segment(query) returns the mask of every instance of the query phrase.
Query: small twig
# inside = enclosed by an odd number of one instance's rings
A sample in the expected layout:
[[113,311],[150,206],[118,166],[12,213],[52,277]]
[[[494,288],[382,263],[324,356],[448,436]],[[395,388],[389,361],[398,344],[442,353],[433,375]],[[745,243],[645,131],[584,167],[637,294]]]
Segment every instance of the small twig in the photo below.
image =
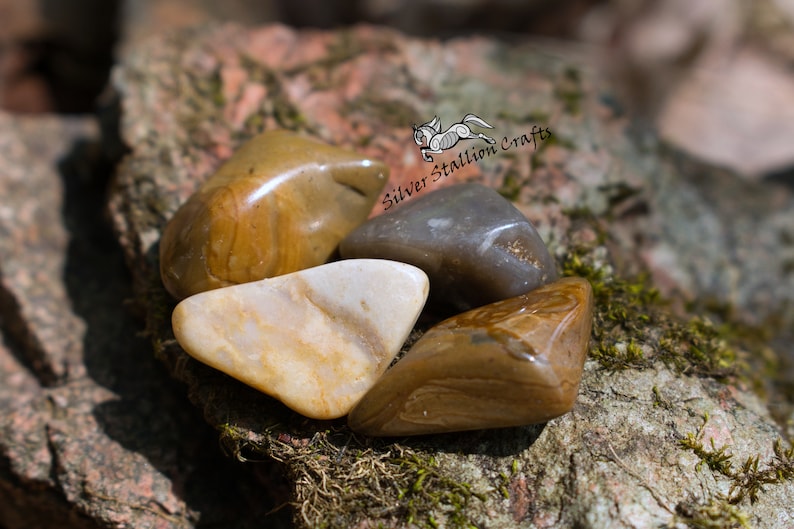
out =
[[671,514],[675,515],[675,512],[668,507],[667,504],[645,480],[644,478],[630,469],[619,457],[609,441],[605,441],[612,455],[614,463],[615,462],[627,473],[638,481],[651,495],[661,507]]

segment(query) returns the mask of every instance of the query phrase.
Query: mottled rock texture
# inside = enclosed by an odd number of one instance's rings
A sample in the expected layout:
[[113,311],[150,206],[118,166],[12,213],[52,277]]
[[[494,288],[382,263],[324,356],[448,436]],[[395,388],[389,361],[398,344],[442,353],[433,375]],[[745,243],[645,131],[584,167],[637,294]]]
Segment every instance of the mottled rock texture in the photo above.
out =
[[[730,330],[752,322],[774,337],[783,337],[793,320],[794,276],[791,270],[794,204],[789,188],[745,183],[731,174],[691,163],[632,130],[610,93],[597,84],[586,52],[529,43],[508,44],[481,37],[444,42],[416,40],[382,28],[362,27],[334,32],[297,32],[277,25],[248,31],[234,26],[216,26],[161,38],[132,51],[115,76],[123,110],[122,136],[131,151],[120,165],[110,209],[147,319],[147,330],[159,356],[174,375],[187,384],[189,394],[229,450],[241,457],[283,461],[290,481],[296,524],[305,527],[406,527],[414,525],[501,527],[620,527],[702,523],[714,514],[728,526],[744,519],[760,528],[794,524],[791,480],[755,488],[762,478],[792,471],[791,455],[772,447],[783,434],[762,402],[737,375],[750,356],[728,339],[746,336],[686,315],[687,301],[701,315],[718,306]],[[516,202],[549,244],[564,274],[586,275],[593,283],[596,313],[590,359],[586,363],[579,398],[572,412],[541,426],[384,441],[353,435],[342,421],[318,422],[304,419],[278,403],[189,359],[173,340],[168,319],[172,306],[157,277],[157,243],[164,223],[206,177],[244,141],[265,128],[293,128],[385,161],[393,171],[385,189],[410,188],[472,147],[466,143],[426,164],[413,141],[411,126],[439,115],[444,124],[451,123],[472,111],[494,125],[497,152],[449,172],[436,186],[473,179],[494,187]],[[620,279],[644,271],[674,304],[659,306],[648,284]],[[513,142],[513,138],[530,137],[534,127],[548,127],[553,136],[544,142]],[[781,339],[779,352],[791,355],[791,343]],[[680,324],[669,315],[672,309],[687,318]],[[718,463],[728,453],[732,466]],[[785,417],[785,399],[776,412]]]
[[[87,120],[60,121],[56,119],[30,120],[14,119],[4,114],[0,123],[4,130],[0,153],[3,158],[2,187],[3,203],[0,218],[0,278],[4,324],[22,341],[29,366],[43,383],[52,385],[71,377],[79,377],[84,369],[82,344],[85,332],[85,322],[79,318],[71,307],[69,287],[63,280],[63,272],[67,264],[70,245],[70,228],[63,223],[64,196],[69,190],[64,182],[58,179],[57,163],[66,156],[73,143],[84,137],[97,138],[96,126]],[[57,135],[59,131],[73,141],[60,141]]]

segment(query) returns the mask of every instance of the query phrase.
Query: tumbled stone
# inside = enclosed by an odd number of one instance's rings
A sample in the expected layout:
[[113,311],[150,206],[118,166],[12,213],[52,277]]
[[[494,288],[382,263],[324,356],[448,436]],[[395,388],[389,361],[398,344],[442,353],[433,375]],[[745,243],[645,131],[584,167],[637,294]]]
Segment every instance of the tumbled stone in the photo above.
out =
[[460,184],[430,193],[398,208],[393,212],[373,218],[350,233],[340,244],[340,254],[346,258],[383,258],[409,263],[422,268],[431,278],[431,302],[444,304],[460,311],[522,294],[558,278],[555,263],[539,235],[529,220],[508,201],[492,189],[478,184]]
[[388,176],[388,168],[382,163],[289,131],[278,130],[262,133],[245,144],[177,211],[164,230],[160,245],[161,278],[168,291],[178,299],[203,291],[289,273],[325,263],[343,237],[367,218]]
[[172,314],[173,333],[184,350],[196,359],[280,400],[295,411],[312,418],[329,419],[345,415],[386,369],[405,341],[422,309],[428,293],[428,278],[420,269],[407,264],[383,260],[360,259],[341,261],[277,277],[196,294],[179,303]]
[[589,343],[593,309],[592,290],[587,280],[580,278],[565,278],[525,294],[478,308],[446,320],[432,328],[383,376],[350,413],[348,420],[350,427],[358,432],[374,436],[413,435],[515,426],[544,422],[570,411],[576,398]]

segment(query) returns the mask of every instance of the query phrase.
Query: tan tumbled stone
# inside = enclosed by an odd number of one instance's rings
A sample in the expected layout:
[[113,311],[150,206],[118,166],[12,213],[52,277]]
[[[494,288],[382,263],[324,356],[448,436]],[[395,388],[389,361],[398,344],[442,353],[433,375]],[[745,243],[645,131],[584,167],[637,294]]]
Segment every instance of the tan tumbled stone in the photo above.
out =
[[429,286],[427,276],[415,266],[386,260],[357,259],[336,262],[273,278],[207,291],[184,299],[174,310],[172,320],[174,334],[185,351],[196,359],[280,400],[294,410],[308,417],[319,419],[330,419],[346,415],[386,369],[408,336],[427,298]]
[[181,206],[165,227],[160,243],[160,266],[163,285],[178,300],[200,292],[294,272],[325,263],[332,255],[341,239],[366,219],[388,177],[389,169],[381,162],[291,131],[275,130],[262,133],[247,142]]

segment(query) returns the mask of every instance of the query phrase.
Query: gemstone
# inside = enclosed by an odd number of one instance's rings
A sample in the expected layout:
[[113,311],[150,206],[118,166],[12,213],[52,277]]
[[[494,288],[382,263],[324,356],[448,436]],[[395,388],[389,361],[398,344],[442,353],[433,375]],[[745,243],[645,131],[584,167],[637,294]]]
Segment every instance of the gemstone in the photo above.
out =
[[386,372],[350,413],[347,423],[357,432],[373,436],[402,436],[515,426],[544,422],[570,411],[575,402],[589,343],[593,309],[592,290],[587,280],[580,278],[565,278],[525,294],[475,309],[446,320],[428,330],[394,366]]
[[420,269],[407,264],[381,260],[360,259],[335,262],[286,275],[200,293],[179,302],[172,315],[173,330],[178,342],[189,355],[279,400],[297,412],[314,419],[330,419],[345,416],[385,370],[398,352],[414,325],[428,295],[428,279]]
[[388,177],[388,168],[382,163],[292,132],[280,130],[262,133],[245,144],[177,211],[164,230],[160,245],[161,277],[166,288],[178,300],[199,292],[293,272],[325,263],[334,252],[340,240],[354,228],[365,221]]
[[409,263],[422,268],[430,278],[431,288],[430,301],[435,305],[443,304],[457,311],[461,311],[522,294],[558,278],[555,263],[532,223],[508,201],[492,189],[478,184],[461,184],[439,190],[413,200],[392,212],[373,218],[352,231],[340,244],[340,255],[345,258],[383,258]]

